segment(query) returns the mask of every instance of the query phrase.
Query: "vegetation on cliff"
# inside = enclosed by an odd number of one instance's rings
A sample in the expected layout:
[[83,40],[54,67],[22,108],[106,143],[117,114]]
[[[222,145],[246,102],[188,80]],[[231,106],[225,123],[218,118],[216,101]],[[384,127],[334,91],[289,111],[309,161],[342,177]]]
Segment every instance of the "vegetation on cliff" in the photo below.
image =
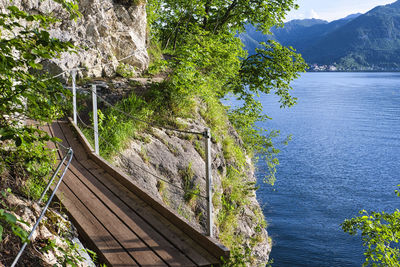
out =
[[[274,148],[272,140],[277,131],[258,128],[255,124],[261,120],[267,120],[268,116],[262,115],[262,105],[257,99],[258,95],[264,93],[274,93],[279,96],[282,107],[291,107],[297,100],[289,95],[290,83],[307,67],[301,57],[292,50],[272,41],[263,44],[255,53],[249,57],[236,33],[243,31],[246,23],[253,23],[266,33],[274,25],[281,24],[286,12],[295,7],[294,1],[252,1],[205,1],[201,2],[181,1],[164,1],[150,0],[147,5],[150,34],[150,53],[152,60],[147,76],[163,72],[166,77],[164,82],[153,84],[144,96],[134,96],[120,104],[125,112],[132,112],[149,120],[184,128],[175,118],[191,118],[199,111],[201,116],[211,128],[216,143],[222,144],[225,160],[229,162],[226,173],[222,180],[222,193],[214,198],[214,205],[221,208],[217,217],[217,224],[222,242],[232,250],[232,261],[226,264],[234,266],[253,264],[255,256],[252,250],[260,241],[261,235],[256,235],[248,240],[236,233],[242,210],[254,191],[254,183],[248,182],[249,166],[247,155],[256,155],[267,161],[270,171],[265,178],[273,183],[278,150]],[[109,137],[119,146],[121,132],[140,130],[143,125],[127,126],[130,122],[109,110],[103,114],[106,118],[101,126],[114,137]],[[222,105],[220,100],[225,97],[237,98],[243,105],[234,108],[228,108]],[[265,221],[260,210],[258,215],[251,219],[257,221],[257,229],[265,229]],[[240,135],[240,142],[231,133],[231,124]],[[142,158],[147,158],[145,152],[141,151]]]
[[[199,113],[212,129],[215,140],[223,145],[224,156],[229,163],[226,174],[222,182],[223,191],[214,202],[222,208],[218,215],[217,222],[222,242],[233,250],[232,261],[226,264],[234,266],[249,264],[255,260],[251,250],[261,239],[256,235],[244,243],[243,237],[235,232],[242,208],[254,190],[254,183],[249,183],[247,179],[249,165],[247,155],[259,155],[267,161],[271,173],[265,178],[273,182],[275,166],[278,162],[275,156],[278,151],[273,147],[272,138],[276,135],[275,131],[258,128],[255,122],[269,118],[261,113],[262,107],[256,96],[262,93],[277,93],[284,108],[295,104],[296,99],[290,96],[290,83],[306,66],[301,57],[292,50],[272,41],[265,43],[252,56],[248,56],[236,34],[244,30],[244,25],[249,22],[258,25],[259,29],[268,32],[271,26],[282,23],[285,13],[295,7],[294,0],[278,1],[257,0],[252,2],[236,0],[230,2],[209,0],[199,3],[188,1],[148,1],[148,10],[153,62],[148,74],[163,72],[167,74],[165,81],[153,85],[145,96],[127,99],[123,107],[147,118],[177,125],[176,117],[191,117],[194,109],[200,107]],[[32,119],[39,122],[49,122],[64,115],[65,100],[70,94],[58,82],[42,72],[42,61],[56,57],[72,48],[71,44],[51,38],[46,29],[55,19],[41,15],[30,15],[13,7],[0,17],[1,40],[0,46],[2,61],[0,67],[1,90],[0,107],[0,133],[2,145],[1,170],[4,178],[7,174],[24,179],[21,189],[15,188],[20,194],[36,199],[41,191],[54,161],[51,152],[46,147],[46,142],[52,140],[46,133],[19,122],[25,119]],[[15,218],[9,215],[7,204],[1,202],[0,232],[8,235],[12,232],[23,237],[27,235],[15,225]],[[219,100],[227,96],[236,98],[244,104],[234,109],[226,109]],[[103,114],[114,119],[115,126],[125,133],[130,129],[140,129],[140,125],[131,126],[128,122],[122,124],[114,114]],[[78,14],[76,5],[72,2],[58,0],[74,17]],[[257,228],[261,232],[266,223],[259,210],[256,217]],[[240,141],[231,133],[231,124],[240,133]],[[101,127],[112,129],[112,120],[105,120]],[[115,142],[123,142],[121,135],[115,135]]]
[[[65,90],[58,80],[50,78],[48,74],[42,72],[43,66],[43,61],[57,57],[63,52],[71,50],[72,44],[51,38],[48,30],[50,25],[57,20],[52,17],[40,14],[31,15],[11,5],[0,16],[0,153],[0,266],[10,266],[21,246],[21,242],[28,242],[28,233],[41,211],[39,206],[35,204],[44,190],[55,163],[55,151],[50,150],[47,146],[48,141],[56,141],[45,132],[26,122],[28,120],[38,123],[50,122],[64,115],[65,97],[69,97],[69,92]],[[35,236],[38,237],[33,247],[29,247],[18,263],[27,266],[42,266],[47,264],[41,259],[40,255],[53,251],[53,259],[63,266],[68,265],[77,266],[82,258],[76,252],[76,246],[66,238],[70,233],[70,225],[65,219],[52,210],[47,210],[46,219],[42,223]],[[78,16],[77,5],[73,2],[60,0],[56,1],[67,10],[72,18]]]
[[247,54],[237,34],[244,31],[244,26],[248,23],[256,24],[259,29],[267,33],[273,25],[280,25],[285,15],[290,9],[295,7],[294,1],[255,1],[251,3],[236,0],[231,2],[205,1],[199,4],[190,2],[168,1],[148,1],[148,14],[151,31],[151,42],[157,44],[164,54],[168,54],[169,60],[160,60],[154,63],[150,69],[161,68],[168,71],[168,76],[165,83],[168,100],[172,112],[190,107],[196,96],[205,101],[209,107],[213,106],[215,99],[220,99],[228,96],[236,98],[244,104],[228,111],[229,119],[240,134],[245,147],[250,152],[254,151],[266,156],[273,170],[275,152],[273,148],[270,135],[276,134],[256,127],[256,121],[265,120],[269,118],[261,114],[262,104],[257,100],[257,96],[263,93],[267,94],[274,93],[279,96],[282,107],[291,107],[297,100],[290,95],[290,82],[299,76],[299,72],[304,71],[306,66],[302,58],[292,50],[272,41],[261,44],[261,48],[252,55]]

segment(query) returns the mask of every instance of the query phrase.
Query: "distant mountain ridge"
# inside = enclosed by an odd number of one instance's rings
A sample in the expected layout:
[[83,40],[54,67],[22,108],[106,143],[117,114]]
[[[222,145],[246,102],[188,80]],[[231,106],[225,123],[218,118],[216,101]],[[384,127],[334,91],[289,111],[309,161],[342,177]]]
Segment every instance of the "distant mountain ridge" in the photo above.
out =
[[293,46],[298,52],[302,54],[307,63],[318,68],[325,65],[330,66],[335,66],[330,69],[349,70],[400,70],[400,0],[391,4],[377,7],[364,14],[354,14],[338,20],[330,22],[316,19],[294,20],[286,23],[284,28],[275,28],[271,29],[272,35],[264,35],[256,30],[251,24],[246,27],[246,33],[240,36],[250,53],[255,49],[260,41],[266,41],[270,39],[274,39],[287,46]]
[[272,29],[272,33],[273,33],[276,39],[285,45],[290,45],[300,50],[305,50],[309,44],[321,38],[331,32],[348,23],[351,19],[356,17],[356,14],[351,18],[345,18],[328,23],[327,21],[321,20],[312,19],[300,20],[296,20],[286,23],[284,28],[276,28]]

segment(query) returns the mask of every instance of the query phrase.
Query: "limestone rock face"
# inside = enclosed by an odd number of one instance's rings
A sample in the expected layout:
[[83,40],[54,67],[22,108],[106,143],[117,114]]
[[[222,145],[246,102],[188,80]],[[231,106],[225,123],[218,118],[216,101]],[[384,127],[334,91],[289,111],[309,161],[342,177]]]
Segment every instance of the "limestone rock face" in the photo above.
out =
[[[205,198],[206,194],[206,180],[204,154],[205,145],[203,136],[181,133],[156,127],[152,127],[149,131],[138,134],[121,153],[114,158],[113,164],[129,175],[133,181],[155,198],[177,212],[182,218],[187,220],[192,226],[204,233],[206,232],[206,220],[207,202]],[[250,266],[264,266],[268,260],[271,249],[271,245],[266,229],[259,229],[256,218],[258,216],[263,216],[262,211],[256,197],[255,192],[253,192],[243,210],[234,233],[243,237],[244,247],[249,247],[252,239],[260,240],[256,246],[252,246],[252,253],[256,259]],[[220,196],[223,192],[222,179],[226,176],[227,166],[231,163],[224,158],[224,152],[221,144],[212,139],[211,153],[214,196]],[[198,113],[196,118],[188,119],[178,119],[178,124],[187,126],[186,130],[202,133],[208,125]],[[255,182],[255,178],[253,165],[250,158],[248,158],[248,167],[247,182]],[[213,199],[214,207],[214,222],[217,223],[217,217],[222,208],[221,203]],[[218,239],[220,235],[217,224],[213,227],[214,236]],[[240,139],[232,128],[232,134],[235,134],[238,140]]]
[[[173,209],[193,226],[202,232],[206,233],[206,203],[205,198],[206,194],[205,163],[202,154],[204,150],[204,142],[202,136],[192,136],[162,129],[156,128],[152,128],[150,133],[143,133],[136,139],[132,139],[127,148],[119,156],[115,158],[114,164],[132,177],[133,181],[155,198],[160,200]],[[212,157],[214,158],[212,175],[215,188],[221,189],[221,180],[217,171],[224,162],[220,161],[217,154],[221,153],[220,147],[214,145],[212,148]],[[205,125],[194,121],[189,122],[192,131],[200,132],[204,131]],[[218,235],[216,226],[213,233]],[[184,194],[191,191],[196,194]],[[197,148],[193,145],[197,143]]]
[[84,76],[112,76],[115,72],[119,64],[124,64],[132,66],[137,74],[148,67],[149,59],[146,48],[147,30],[146,32],[147,21],[146,17],[145,0],[136,5],[132,4],[117,3],[112,0],[79,0],[79,10],[83,15],[75,21],[70,19],[68,13],[58,4],[53,1],[31,0],[0,0],[0,10],[4,10],[6,6],[11,4],[33,13],[51,14],[60,20],[50,30],[51,36],[64,41],[70,41],[78,47],[77,54],[64,53],[61,58],[47,63],[46,67],[55,74],[73,68],[81,68],[80,70]]

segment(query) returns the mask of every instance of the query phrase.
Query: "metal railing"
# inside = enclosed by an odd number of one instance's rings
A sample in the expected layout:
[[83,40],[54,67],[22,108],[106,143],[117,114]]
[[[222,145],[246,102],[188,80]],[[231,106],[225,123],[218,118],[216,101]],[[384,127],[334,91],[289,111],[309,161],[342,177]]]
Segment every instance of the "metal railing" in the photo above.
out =
[[[63,172],[59,179],[48,200],[40,215],[32,229],[27,239],[29,241],[24,243],[16,257],[13,262],[11,266],[12,267],[16,266],[17,263],[24,251],[28,243],[31,239],[40,222],[43,218],[48,208],[64,177],[68,169],[73,157],[73,151],[71,147],[67,148],[63,146],[63,147],[67,149],[67,152],[56,168],[56,170],[52,176],[45,189],[42,193],[38,203],[39,204],[41,203],[54,181],[61,169],[64,164],[67,161]],[[67,160],[68,156],[69,157],[68,162]]]
[[[202,132],[188,131],[162,126],[133,116],[114,106],[102,97],[98,95],[96,88],[96,84],[92,84],[91,89],[93,113],[93,127],[86,125],[81,119],[77,111],[76,100],[76,70],[71,71],[73,96],[73,121],[78,127],[77,118],[87,127],[93,129],[94,139],[94,145],[95,153],[100,157],[99,146],[99,137],[110,145],[113,146],[99,134],[98,125],[97,97],[106,104],[106,105],[133,120],[142,122],[154,127],[186,134],[192,134],[202,136],[204,137],[205,147],[205,157],[206,189],[206,196],[199,195],[207,200],[207,236],[213,237],[213,206],[212,202],[213,190],[211,160],[211,132],[209,128],[207,128]],[[165,180],[160,178],[156,175],[151,173],[151,175],[165,182]],[[168,183],[182,190],[184,189],[170,183]]]

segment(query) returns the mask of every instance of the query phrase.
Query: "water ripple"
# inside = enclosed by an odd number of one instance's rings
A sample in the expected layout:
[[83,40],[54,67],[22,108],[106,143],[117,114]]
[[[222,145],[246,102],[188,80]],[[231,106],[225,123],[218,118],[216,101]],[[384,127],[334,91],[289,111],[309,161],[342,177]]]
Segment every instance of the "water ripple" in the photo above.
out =
[[[282,139],[289,134],[293,134],[293,140],[288,147],[284,147],[279,157],[281,164],[278,168],[277,176],[278,180],[274,188],[262,183],[257,197],[264,204],[264,212],[269,223],[269,231],[274,241],[272,253],[276,266],[360,266],[362,262],[362,252],[361,241],[342,232],[339,225],[344,219],[357,215],[358,210],[362,209],[391,211],[398,207],[398,202],[393,193],[396,185],[400,183],[400,74],[394,73],[307,73],[294,83],[294,95],[299,98],[298,105],[291,109],[279,109],[276,97],[262,96],[264,112],[274,119],[262,126],[271,129],[281,129]],[[268,168],[260,163],[257,173],[261,180]]]

